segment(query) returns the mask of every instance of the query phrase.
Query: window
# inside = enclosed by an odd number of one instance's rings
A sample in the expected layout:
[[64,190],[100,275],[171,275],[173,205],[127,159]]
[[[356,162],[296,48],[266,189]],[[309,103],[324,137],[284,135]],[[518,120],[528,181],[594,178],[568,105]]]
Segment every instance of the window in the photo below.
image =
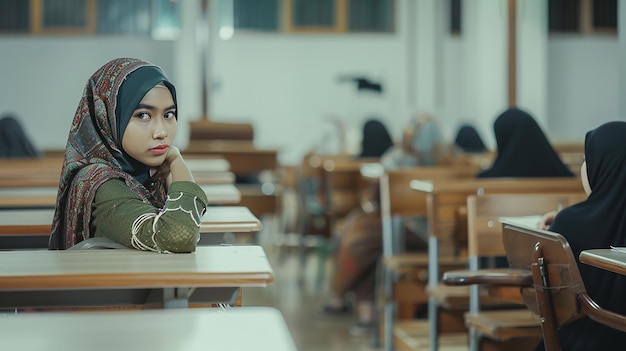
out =
[[30,19],[29,12],[30,7],[28,1],[20,0],[0,0],[0,32],[20,33],[28,31],[30,26]]
[[279,27],[279,0],[234,0],[233,8],[233,12],[235,15],[234,27],[238,29],[246,29],[266,31],[276,31]]
[[617,34],[617,0],[548,0],[548,20],[550,33],[571,33],[594,34],[606,33]]
[[[395,28],[395,0],[218,0],[216,10],[218,17],[216,21],[219,25],[232,23],[235,30],[261,31],[302,33],[311,32],[321,33],[328,32],[393,32]],[[225,10],[228,6],[232,7],[232,11]],[[224,18],[229,16],[233,18]]]
[[180,26],[177,0],[0,0],[0,33],[31,34],[66,34],[109,35],[113,34],[153,36],[158,39],[174,39],[179,32]]

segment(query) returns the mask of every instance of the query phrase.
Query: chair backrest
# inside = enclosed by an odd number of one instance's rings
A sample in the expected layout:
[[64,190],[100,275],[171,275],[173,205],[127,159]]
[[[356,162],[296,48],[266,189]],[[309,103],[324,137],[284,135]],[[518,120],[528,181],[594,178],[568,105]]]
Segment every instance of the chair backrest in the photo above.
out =
[[499,218],[503,217],[524,216],[539,216],[550,211],[557,210],[574,204],[584,200],[587,196],[581,192],[576,193],[550,194],[543,193],[523,194],[497,194],[471,195],[467,197],[468,241],[468,255],[481,257],[492,256],[505,256],[506,252],[502,243],[502,226],[499,222]]
[[[534,216],[533,225],[540,220],[541,214],[568,206],[581,201],[586,197],[584,193],[577,192],[570,194],[547,194],[543,193],[525,194],[499,194],[471,195],[467,197],[468,248],[469,266],[471,270],[479,269],[480,258],[494,260],[498,257],[506,256],[502,238],[502,226],[499,221],[500,217]],[[476,312],[480,310],[479,287],[475,285],[470,288],[470,312]]]
[[93,237],[81,241],[68,249],[73,250],[77,250],[100,249],[125,249],[129,250],[131,249],[106,237]]
[[542,328],[544,336],[544,342],[548,350],[557,349],[559,344],[556,330],[562,325],[580,318],[585,314],[581,309],[581,296],[587,296],[586,290],[578,268],[576,259],[566,239],[559,234],[538,229],[526,228],[504,223],[503,228],[503,240],[510,268],[531,270],[533,274],[533,287],[521,288],[524,301],[529,308],[543,319]]
[[379,188],[380,198],[381,216],[383,224],[383,250],[385,257],[397,252],[395,247],[399,245],[392,237],[393,228],[392,221],[394,218],[414,216],[427,217],[427,194],[418,192],[411,189],[410,185],[413,180],[418,179],[426,180],[433,179],[464,179],[473,178],[479,169],[471,167],[449,166],[433,166],[431,167],[417,167],[403,168],[385,171],[380,178]]

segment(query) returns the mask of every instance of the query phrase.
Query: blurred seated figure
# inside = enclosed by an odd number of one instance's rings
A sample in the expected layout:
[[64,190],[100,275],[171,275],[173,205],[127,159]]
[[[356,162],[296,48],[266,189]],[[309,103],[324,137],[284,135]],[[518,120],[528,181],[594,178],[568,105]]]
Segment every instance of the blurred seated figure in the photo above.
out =
[[480,135],[476,129],[472,125],[468,124],[462,124],[458,130],[455,138],[454,145],[463,152],[468,153],[482,153],[488,151]]
[[40,152],[35,147],[27,135],[16,115],[7,113],[0,118],[0,158],[35,158],[40,157]]
[[362,132],[361,151],[357,157],[358,158],[377,158],[382,156],[387,150],[393,146],[393,141],[385,125],[379,119],[373,118],[369,118],[363,126]]
[[496,119],[493,126],[497,147],[497,155],[490,168],[482,171],[476,176],[480,178],[517,177],[573,177],[574,175],[562,161],[535,119],[526,111],[512,106],[500,114]]
[[[382,254],[382,221],[378,206],[362,206],[351,212],[345,221],[340,232],[338,249],[335,258],[335,268],[331,284],[331,291],[326,303],[319,312],[326,316],[352,314],[352,307],[347,298],[350,294],[354,294],[356,299],[356,322],[350,329],[351,334],[356,336],[370,334],[374,327],[376,272],[377,263]],[[436,121],[430,115],[415,115],[404,129],[401,143],[389,149],[381,156],[380,161],[386,170],[420,166],[432,166],[444,164],[448,161],[445,145]],[[417,217],[403,219],[404,251],[427,251],[427,231],[426,218]]]

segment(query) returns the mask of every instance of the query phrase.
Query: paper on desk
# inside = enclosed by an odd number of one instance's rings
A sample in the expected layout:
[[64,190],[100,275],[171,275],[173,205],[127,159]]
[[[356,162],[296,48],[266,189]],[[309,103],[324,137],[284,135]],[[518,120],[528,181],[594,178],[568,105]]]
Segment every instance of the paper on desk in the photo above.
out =
[[505,223],[535,229],[537,228],[537,224],[544,218],[540,215],[534,215],[532,216],[527,216],[505,217],[500,217],[499,220],[501,223]]
[[626,254],[626,247],[622,247],[610,246],[611,250]]

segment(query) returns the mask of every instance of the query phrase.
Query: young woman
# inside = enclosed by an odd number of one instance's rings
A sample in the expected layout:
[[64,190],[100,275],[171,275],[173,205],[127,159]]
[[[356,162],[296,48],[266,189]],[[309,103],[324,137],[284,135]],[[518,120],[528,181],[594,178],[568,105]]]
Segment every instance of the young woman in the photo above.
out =
[[[585,201],[566,208],[556,214],[553,212],[545,215],[543,221],[538,226],[563,235],[568,241],[576,259],[582,250],[597,248],[608,248],[612,246],[626,247],[626,170],[626,121],[607,122],[586,134],[584,151],[585,159],[581,167],[581,180],[588,197]],[[626,334],[595,322],[585,317],[562,327],[558,332],[562,350],[580,351],[603,350],[623,350],[626,343]],[[602,308],[622,314],[626,314],[626,276],[621,275],[580,263],[578,266],[587,291],[592,299]],[[537,350],[544,350],[543,343],[538,346]]]
[[175,88],[159,67],[141,60],[130,58],[119,58],[108,62],[94,73],[88,80],[71,126],[66,148],[49,245],[49,249],[67,249],[81,241],[93,237],[106,237],[131,248],[165,253],[194,251],[199,238],[200,219],[206,210],[207,200],[206,195],[194,180],[179,151],[173,144],[177,129],[177,108]]

